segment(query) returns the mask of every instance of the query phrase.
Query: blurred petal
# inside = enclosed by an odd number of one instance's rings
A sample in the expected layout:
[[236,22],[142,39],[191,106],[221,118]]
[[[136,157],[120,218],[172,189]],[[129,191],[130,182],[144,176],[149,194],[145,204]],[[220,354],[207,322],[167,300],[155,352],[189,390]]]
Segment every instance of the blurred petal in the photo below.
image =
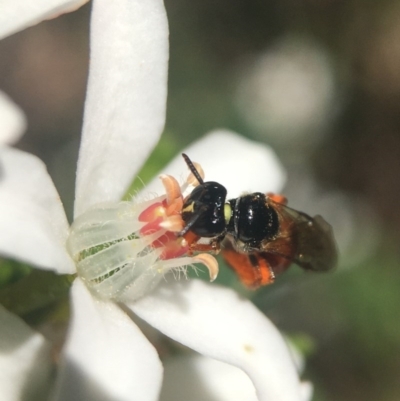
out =
[[248,374],[256,389],[259,401],[301,401],[300,384],[294,363],[287,346],[279,332],[261,312],[250,302],[229,289],[207,284],[199,280],[193,280],[189,282],[172,282],[159,287],[154,293],[128,306],[143,319],[168,336],[202,354],[238,367]]
[[291,340],[287,338],[285,338],[287,344],[292,357],[294,363],[298,372],[301,375],[303,373],[305,366],[305,359],[303,355]]
[[313,40],[303,35],[290,35],[280,36],[276,42],[269,45],[266,51],[260,53],[252,60],[248,59],[241,70],[242,79],[239,75],[235,100],[238,106],[238,112],[245,118],[255,134],[263,139],[270,138],[283,149],[288,148],[303,153],[307,149],[315,149],[313,145],[317,144],[329,131],[327,127],[332,123],[332,119],[337,113],[338,106],[334,67],[328,51]]
[[48,387],[51,374],[51,368],[50,347],[39,333],[35,333],[32,329],[16,316],[9,312],[0,305],[0,377],[1,399],[9,401],[18,401],[30,399],[46,399],[46,388]]
[[313,387],[312,383],[308,382],[303,382],[302,381],[300,390],[301,392],[301,401],[311,401],[313,394]]
[[24,114],[20,108],[4,93],[0,91],[0,145],[7,144],[15,143],[22,135],[26,128],[26,119]]
[[[285,182],[285,172],[277,157],[271,148],[264,144],[249,140],[233,132],[225,130],[218,130],[210,133],[184,150],[191,160],[200,163],[205,173],[205,181],[218,181],[228,189],[228,198],[234,198],[245,192],[278,192],[282,189]],[[183,182],[189,173],[183,158],[179,155],[164,169],[165,173],[180,178]],[[163,192],[158,177],[145,189],[159,194]]]
[[91,61],[82,140],[78,166],[75,211],[75,217],[92,205],[99,202],[120,200],[137,172],[157,142],[163,129],[165,118],[167,88],[168,28],[163,0],[120,0],[116,1],[102,0],[95,0],[93,4],[91,32]]
[[43,162],[34,156],[18,150],[9,148],[1,148],[0,153],[0,165],[2,172],[0,183],[0,253],[5,256],[26,262],[42,268],[55,270],[59,273],[73,273],[75,269],[74,265],[65,248],[65,244],[68,233],[68,225],[60,198]]
[[36,0],[32,1],[20,0],[0,0],[0,39],[38,23],[46,19],[49,19],[57,16],[63,13],[70,12],[75,10],[88,1],[89,0]]
[[249,377],[241,370],[231,365],[209,358],[198,355],[169,358],[164,365],[165,372],[160,401],[173,401],[180,400],[201,401],[205,400],[210,401],[257,401],[255,389]]
[[158,399],[162,378],[162,367],[156,351],[129,317],[114,303],[101,301],[94,299],[81,280],[76,279],[72,288],[72,303],[73,313],[71,327],[65,347],[56,389],[56,400],[75,401],[128,401],[133,400],[150,401]]

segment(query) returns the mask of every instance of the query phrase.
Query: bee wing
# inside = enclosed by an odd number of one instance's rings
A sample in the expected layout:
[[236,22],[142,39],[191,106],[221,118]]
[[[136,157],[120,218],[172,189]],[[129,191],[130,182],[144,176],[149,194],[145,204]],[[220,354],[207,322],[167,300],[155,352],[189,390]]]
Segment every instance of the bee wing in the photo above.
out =
[[307,270],[318,271],[326,271],[335,267],[338,259],[336,243],[335,242],[331,225],[318,215],[313,218],[304,213],[295,210],[283,205],[274,202],[274,206],[278,212],[280,220],[281,230],[279,236],[274,240],[265,242],[262,247],[263,251],[277,254],[292,260],[301,267]]
[[336,266],[338,257],[337,249],[331,225],[324,220],[321,216],[318,215],[313,218],[308,217],[307,215],[308,221],[297,225],[297,250],[295,258],[296,263],[304,269],[316,271],[326,271],[332,269]]

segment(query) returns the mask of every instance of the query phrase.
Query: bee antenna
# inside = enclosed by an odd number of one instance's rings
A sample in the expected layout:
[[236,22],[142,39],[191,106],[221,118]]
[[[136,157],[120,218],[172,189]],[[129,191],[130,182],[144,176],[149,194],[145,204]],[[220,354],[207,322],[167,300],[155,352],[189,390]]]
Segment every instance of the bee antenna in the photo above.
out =
[[204,182],[202,178],[194,165],[190,159],[186,154],[182,153],[182,155],[188,167],[199,183],[199,184],[203,184]]

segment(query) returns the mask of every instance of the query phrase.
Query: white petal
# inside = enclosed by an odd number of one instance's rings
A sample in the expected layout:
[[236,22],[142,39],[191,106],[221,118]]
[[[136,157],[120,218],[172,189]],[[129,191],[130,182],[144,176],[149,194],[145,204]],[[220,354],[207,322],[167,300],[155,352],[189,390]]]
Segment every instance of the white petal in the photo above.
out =
[[301,401],[311,401],[313,396],[313,387],[312,383],[308,382],[302,382],[301,385]]
[[91,62],[82,141],[78,165],[75,216],[80,214],[93,204],[106,201],[115,201],[121,199],[136,173],[158,140],[164,126],[167,88],[168,28],[164,6],[162,0],[95,0],[93,4],[91,32]]
[[1,148],[0,153],[0,166],[1,170],[0,189],[0,253],[5,256],[26,262],[42,268],[55,270],[60,273],[73,273],[75,269],[74,265],[65,248],[65,244],[68,233],[68,225],[61,201],[43,162],[34,156],[24,152],[9,148]]
[[255,389],[248,376],[241,370],[231,365],[198,355],[169,358],[164,365],[165,372],[160,401],[173,401],[180,400],[201,401],[205,400],[210,401],[257,401]]
[[199,280],[193,280],[189,282],[178,282],[168,283],[161,286],[152,294],[128,306],[143,319],[173,339],[205,355],[236,366],[246,372],[254,384],[260,401],[301,401],[301,389],[295,366],[287,346],[279,332],[263,314],[250,302],[242,298],[230,289],[208,284]]
[[[218,181],[228,189],[228,198],[235,198],[245,192],[279,192],[283,187],[286,177],[284,170],[273,150],[265,144],[249,140],[233,132],[225,130],[218,130],[207,135],[184,150],[191,160],[200,164],[205,172],[205,181]],[[189,172],[183,159],[179,154],[162,172],[179,178],[184,182]],[[158,179],[154,179],[146,189],[159,194],[163,191]]]
[[133,322],[115,303],[98,301],[93,297],[80,279],[76,279],[73,285],[72,292],[72,301],[73,313],[72,322],[65,347],[56,389],[56,400],[75,401],[132,401],[136,400],[145,401],[157,400],[161,386],[162,374],[162,367],[156,351]]
[[0,305],[0,377],[1,399],[9,401],[19,401],[23,399],[46,399],[47,387],[48,387],[51,374],[51,369],[50,346],[40,334],[35,332],[19,318],[9,312]]
[[26,128],[26,119],[24,114],[20,108],[4,93],[0,91],[0,145],[15,143],[21,136]]
[[73,11],[88,1],[89,0],[36,0],[32,1],[20,0],[0,0],[0,39],[47,19],[55,17],[63,13]]

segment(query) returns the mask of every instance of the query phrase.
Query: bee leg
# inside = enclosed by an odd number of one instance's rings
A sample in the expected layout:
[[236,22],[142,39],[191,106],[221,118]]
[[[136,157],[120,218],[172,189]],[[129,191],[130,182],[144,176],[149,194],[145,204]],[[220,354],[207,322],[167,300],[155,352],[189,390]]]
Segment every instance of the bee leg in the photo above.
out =
[[229,243],[222,249],[222,255],[227,263],[236,273],[243,284],[250,289],[256,289],[264,285],[273,284],[275,277],[275,275],[269,262],[261,254],[255,253],[250,254],[237,252]]
[[261,258],[267,261],[272,271],[275,276],[279,275],[286,271],[290,266],[292,262],[291,259],[286,258],[279,255],[276,255],[268,253],[260,253],[258,258]]
[[221,235],[212,239],[209,243],[199,243],[200,237],[192,232],[193,231],[189,231],[183,235],[184,241],[186,241],[185,247],[187,245],[189,249],[187,254],[192,255],[195,253],[202,252],[207,252],[215,254],[219,253],[221,249],[221,242],[225,235]]
[[210,252],[214,254],[218,254],[220,252],[221,248],[220,244],[221,240],[217,237],[213,239],[208,243],[200,243],[196,242],[201,238],[197,237],[197,241],[192,241],[194,242],[189,243],[189,253],[192,254],[196,252]]
[[280,204],[285,205],[287,205],[288,201],[286,197],[282,195],[278,194],[270,193],[265,194],[273,201]]
[[258,288],[259,286],[271,284],[275,281],[275,275],[269,262],[259,254],[255,254],[250,254],[248,255],[250,263],[253,265],[254,271],[255,281],[253,285],[254,288]]

